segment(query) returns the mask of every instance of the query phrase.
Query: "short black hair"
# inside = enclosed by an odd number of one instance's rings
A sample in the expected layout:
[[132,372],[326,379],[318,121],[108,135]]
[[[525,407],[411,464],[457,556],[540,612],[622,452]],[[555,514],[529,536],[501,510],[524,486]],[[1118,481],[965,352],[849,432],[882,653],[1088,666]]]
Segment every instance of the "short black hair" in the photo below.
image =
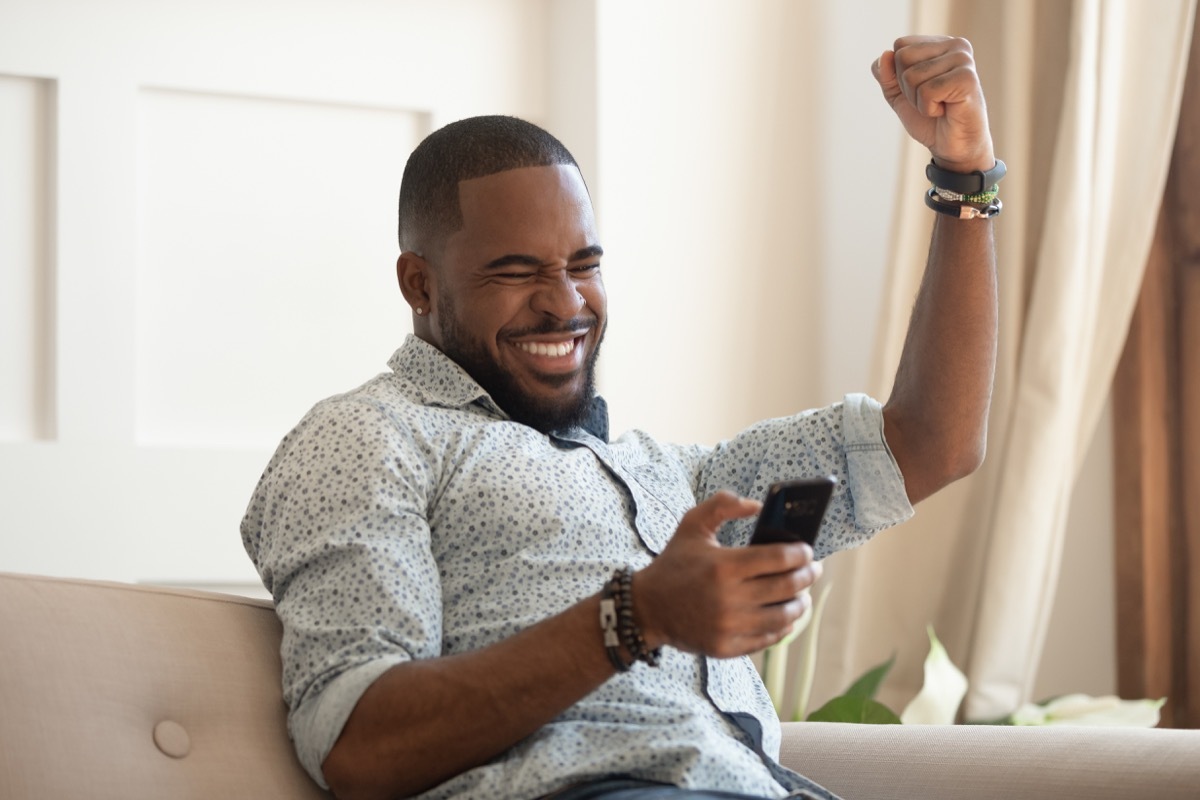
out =
[[523,167],[565,165],[578,166],[573,156],[557,138],[533,123],[511,116],[496,115],[472,117],[448,124],[426,137],[410,155],[403,174],[398,207],[398,237],[400,248],[422,254],[461,227],[462,219],[457,186],[462,181]]

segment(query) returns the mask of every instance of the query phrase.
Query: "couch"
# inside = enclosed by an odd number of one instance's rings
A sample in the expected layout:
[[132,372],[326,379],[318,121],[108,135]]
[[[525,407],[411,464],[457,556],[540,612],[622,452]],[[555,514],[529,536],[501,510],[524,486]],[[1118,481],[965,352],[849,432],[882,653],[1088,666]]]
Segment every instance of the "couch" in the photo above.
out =
[[[235,596],[166,588],[0,573],[0,799],[60,800],[74,798],[140,800],[328,798],[302,771],[287,738],[278,659],[280,627],[269,603]],[[785,725],[783,761],[852,800],[891,798],[1089,798],[1200,798],[1200,731],[966,726],[920,727],[797,723]]]

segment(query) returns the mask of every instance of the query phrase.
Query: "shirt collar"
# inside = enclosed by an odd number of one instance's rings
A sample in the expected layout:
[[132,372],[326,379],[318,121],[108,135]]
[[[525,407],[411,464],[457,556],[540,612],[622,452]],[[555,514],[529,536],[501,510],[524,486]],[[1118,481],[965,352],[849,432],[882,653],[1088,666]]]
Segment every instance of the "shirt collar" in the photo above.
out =
[[[395,374],[409,384],[424,404],[452,408],[462,408],[475,403],[502,419],[509,419],[508,414],[502,410],[479,384],[459,365],[436,347],[410,333],[402,346],[389,358],[388,365]],[[578,427],[604,442],[608,442],[609,422],[606,401],[599,396],[594,396],[588,416]]]

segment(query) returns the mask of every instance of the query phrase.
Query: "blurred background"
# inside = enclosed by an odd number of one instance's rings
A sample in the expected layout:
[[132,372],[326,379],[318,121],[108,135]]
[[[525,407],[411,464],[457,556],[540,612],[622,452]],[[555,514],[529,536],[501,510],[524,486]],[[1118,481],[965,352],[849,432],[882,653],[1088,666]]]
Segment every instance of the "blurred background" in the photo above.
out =
[[[852,390],[887,396],[878,338],[897,247],[898,203],[921,207],[922,181],[902,182],[905,138],[870,74],[870,63],[915,24],[910,0],[749,1],[491,0],[102,0],[0,0],[0,570],[166,583],[257,593],[257,578],[241,547],[237,525],[256,481],[278,441],[317,399],[356,386],[379,371],[410,330],[409,313],[395,285],[395,199],[407,154],[426,133],[454,119],[482,113],[512,113],[550,128],[574,151],[592,193],[602,234],[611,323],[601,362],[601,392],[609,399],[614,433],[638,426],[670,441],[714,443],[757,419],[833,402]],[[1116,691],[1111,410],[1087,439],[1069,505],[1046,635],[1036,661],[1032,695]],[[924,653],[923,624],[843,662],[817,690],[829,694],[848,672],[902,648],[914,676]],[[990,52],[979,53],[985,92],[999,91],[999,73],[985,71]],[[997,136],[997,154],[1023,171]]]

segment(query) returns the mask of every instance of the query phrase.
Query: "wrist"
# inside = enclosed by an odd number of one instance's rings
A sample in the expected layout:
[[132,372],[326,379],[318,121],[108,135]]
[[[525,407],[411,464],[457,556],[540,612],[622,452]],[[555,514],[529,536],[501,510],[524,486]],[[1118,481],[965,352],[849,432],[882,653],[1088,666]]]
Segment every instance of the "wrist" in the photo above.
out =
[[654,607],[652,592],[644,569],[633,573],[631,587],[632,602],[634,617],[641,631],[644,640],[648,648],[657,649],[669,643],[668,638],[662,628],[657,621],[657,615],[652,612]]
[[[614,668],[620,672],[628,671],[636,661],[641,661],[651,667],[657,667],[661,656],[661,645],[648,643],[639,618],[634,609],[633,573],[631,568],[623,567],[616,570],[601,594],[599,619],[606,650]],[[652,636],[652,641],[658,642],[658,637]]]

